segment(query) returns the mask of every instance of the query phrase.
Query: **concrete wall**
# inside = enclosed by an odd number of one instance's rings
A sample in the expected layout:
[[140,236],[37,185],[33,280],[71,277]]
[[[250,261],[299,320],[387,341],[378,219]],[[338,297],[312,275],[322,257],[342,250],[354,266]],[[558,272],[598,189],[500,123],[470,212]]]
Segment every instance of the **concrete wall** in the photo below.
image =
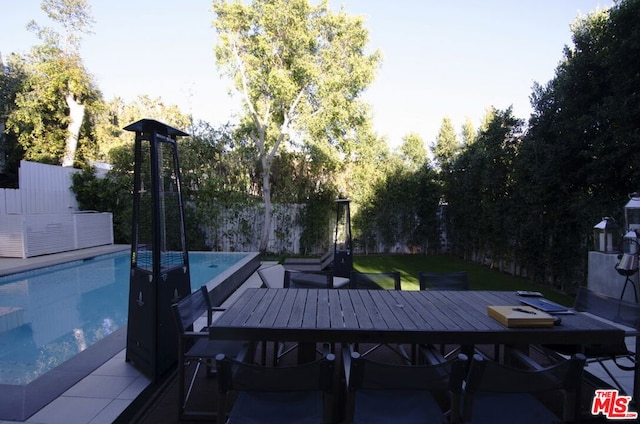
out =
[[[619,260],[618,253],[606,253],[591,251],[588,257],[588,272],[587,285],[589,289],[618,299],[621,296],[626,277],[621,275],[616,271],[615,267]],[[633,287],[629,283],[624,294],[624,299],[628,301],[635,302],[633,294]],[[638,290],[639,287],[639,273],[636,272],[631,278]]]

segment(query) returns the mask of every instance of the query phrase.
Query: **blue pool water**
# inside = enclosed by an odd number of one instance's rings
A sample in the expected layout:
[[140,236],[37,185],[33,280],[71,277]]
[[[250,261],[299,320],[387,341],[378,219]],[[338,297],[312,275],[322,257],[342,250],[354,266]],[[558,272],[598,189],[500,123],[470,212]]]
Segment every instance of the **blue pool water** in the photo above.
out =
[[[128,253],[119,253],[7,276],[0,277],[0,384],[27,384],[121,327],[126,326],[128,309],[129,281],[130,262]],[[191,288],[196,289],[210,281],[243,258],[244,254],[208,252],[189,252]]]

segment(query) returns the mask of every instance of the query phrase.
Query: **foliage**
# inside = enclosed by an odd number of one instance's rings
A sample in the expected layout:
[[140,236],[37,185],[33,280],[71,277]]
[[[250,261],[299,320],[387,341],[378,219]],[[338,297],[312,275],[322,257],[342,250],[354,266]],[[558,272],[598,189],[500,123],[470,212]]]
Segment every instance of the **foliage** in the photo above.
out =
[[302,212],[300,218],[303,230],[300,240],[300,253],[303,255],[311,255],[323,253],[333,248],[333,240],[331,230],[333,228],[330,224],[335,219],[336,213],[336,206],[335,201],[338,196],[336,192],[331,190],[326,190],[328,191],[316,193],[308,199]]
[[[552,276],[551,283],[560,287],[571,287],[577,277],[584,274],[586,254],[593,225],[604,216],[614,216],[619,222],[623,222],[621,214],[628,193],[638,190],[640,154],[637,148],[640,141],[637,119],[640,114],[640,76],[638,72],[640,48],[640,24],[637,19],[640,9],[640,0],[621,1],[609,10],[599,11],[577,20],[572,27],[574,47],[565,49],[563,61],[556,70],[555,76],[548,84],[536,86],[532,95],[534,110],[518,164],[521,172],[522,190],[532,212],[522,224],[537,232],[528,236],[528,260],[535,264],[543,275]],[[535,258],[534,249],[541,253]]]
[[435,172],[425,163],[423,167],[413,172],[399,167],[376,186],[374,194],[369,202],[362,205],[358,215],[354,219],[354,223],[359,229],[357,236],[360,247],[367,251],[377,251],[377,245],[381,243],[389,248],[394,246],[401,251],[409,250],[413,252],[419,252],[436,251],[440,246],[439,228],[437,222],[438,201],[441,195],[441,190],[436,180]]
[[103,178],[98,178],[94,168],[85,168],[81,172],[77,172],[72,175],[73,184],[71,188],[75,195],[79,206],[81,210],[91,210],[103,212],[111,212],[113,216],[114,242],[119,243],[130,243],[131,239],[132,207],[132,192],[133,182],[131,178],[122,178],[115,173],[109,173]]
[[93,159],[96,153],[96,143],[92,133],[92,122],[85,117],[85,107],[94,110],[100,107],[101,95],[92,78],[85,68],[78,52],[80,33],[89,32],[91,21],[88,2],[81,0],[43,0],[42,8],[54,22],[63,27],[64,35],[50,27],[42,27],[32,21],[28,26],[41,40],[42,44],[33,47],[30,52],[22,57],[22,67],[25,73],[24,83],[15,97],[15,107],[8,116],[7,128],[17,139],[24,152],[24,159],[51,164],[59,164],[64,162],[65,153],[74,155],[78,145],[83,146],[76,160],[80,163]]
[[510,108],[505,111],[494,110],[492,120],[487,122],[485,130],[480,132],[475,142],[464,150],[452,163],[448,172],[443,174],[444,190],[447,207],[449,237],[455,249],[465,255],[478,254],[480,258],[489,257],[497,263],[509,258],[513,227],[517,229],[519,216],[514,215],[513,193],[515,184],[513,176],[513,158],[517,155],[522,129],[522,122],[514,117]]
[[482,265],[474,264],[451,255],[354,255],[354,269],[361,272],[383,272],[396,271],[401,273],[401,282],[403,289],[418,290],[418,273],[422,271],[444,272],[461,271],[468,272],[470,288],[474,290],[500,290],[504,291],[527,290],[542,292],[546,298],[565,305],[572,305],[573,301],[571,297],[549,288],[521,278],[490,269]]
[[432,147],[433,156],[438,169],[446,170],[459,153],[461,148],[460,142],[459,142],[450,118],[444,117],[434,145]]
[[16,134],[5,131],[7,117],[16,109],[15,99],[18,93],[22,91],[27,77],[23,62],[18,55],[10,54],[6,63],[0,58],[0,173],[0,187],[17,187],[18,183],[18,171],[19,163],[23,155],[23,152],[18,142]]
[[234,1],[214,0],[215,19],[214,25],[219,35],[216,53],[218,67],[235,82],[235,87],[242,97],[245,113],[240,131],[254,143],[262,171],[261,193],[265,204],[265,210],[261,250],[265,250],[271,219],[271,181],[273,161],[282,144],[308,146],[310,153],[319,153],[334,163],[338,160],[337,152],[348,156],[354,149],[355,129],[368,119],[368,108],[359,101],[360,93],[371,83],[379,58],[377,53],[368,55],[364,52],[368,39],[362,19],[349,17],[344,12],[331,13],[325,0],[315,7],[306,0],[255,0],[250,4]]
[[129,103],[118,97],[107,102],[97,111],[95,131],[97,137],[100,141],[97,159],[103,161],[109,161],[109,150],[132,142],[134,138],[133,133],[124,131],[124,127],[141,119],[154,119],[173,127],[189,133],[197,130],[199,126],[207,126],[203,123],[195,123],[175,105],[169,105],[161,98],[152,98],[146,95],[141,95]]
[[403,137],[403,142],[400,148],[401,153],[404,164],[405,167],[410,170],[415,170],[423,166],[427,160],[427,153],[423,139],[417,133],[410,133]]

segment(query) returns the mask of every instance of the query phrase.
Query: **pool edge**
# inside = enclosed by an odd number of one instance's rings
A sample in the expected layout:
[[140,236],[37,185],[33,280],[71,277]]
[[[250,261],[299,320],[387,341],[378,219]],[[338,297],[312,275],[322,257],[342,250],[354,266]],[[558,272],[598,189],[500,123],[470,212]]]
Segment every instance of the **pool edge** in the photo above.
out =
[[[14,385],[0,384],[0,390],[3,394],[0,398],[0,421],[12,421],[23,422],[96,370],[102,365],[126,348],[126,324],[112,334],[106,337],[44,375],[25,385]],[[227,298],[254,273],[260,265],[260,254],[256,252],[236,252],[245,257],[233,266],[206,283],[208,290],[220,290],[224,292]],[[79,259],[75,258],[57,262],[62,263]],[[49,266],[54,263],[48,263],[41,266]],[[88,253],[82,257],[92,257]],[[235,252],[217,252],[221,253],[237,253]],[[93,256],[100,256],[94,252]],[[37,265],[33,269],[41,267]]]

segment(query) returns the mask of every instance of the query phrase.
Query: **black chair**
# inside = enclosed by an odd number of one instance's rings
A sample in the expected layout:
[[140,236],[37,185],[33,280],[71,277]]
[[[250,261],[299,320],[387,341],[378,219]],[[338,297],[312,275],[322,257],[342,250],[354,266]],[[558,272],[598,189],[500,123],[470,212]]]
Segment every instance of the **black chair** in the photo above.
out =
[[[327,288],[331,289],[341,287],[347,287],[349,282],[349,278],[335,277],[329,272],[303,271],[294,271],[285,269],[282,265],[276,265],[259,269],[258,273],[265,287],[270,288]],[[275,342],[273,345],[273,364],[276,365],[282,357],[293,351],[300,346],[297,342],[288,346],[283,342]],[[266,361],[267,342],[262,342],[262,363]],[[305,344],[302,349],[306,352],[311,351],[311,347]]]
[[452,388],[450,384],[461,384],[466,366],[467,358],[463,355],[456,359],[433,365],[409,365],[382,363],[368,359],[347,347],[343,348],[343,362],[347,388],[346,422],[355,424],[398,423],[441,423],[446,421],[451,409],[450,392],[460,392],[461,388]]
[[400,272],[395,271],[391,272],[365,272],[351,271],[349,288],[354,289],[384,289],[391,288],[395,290],[401,290],[401,283]]
[[419,272],[418,274],[419,286],[420,290],[469,290],[469,284],[467,272],[461,271],[459,272]]
[[[576,311],[588,313],[626,327],[625,337],[640,337],[640,304],[630,302],[607,296],[582,287],[580,287],[576,296],[573,308]],[[583,353],[587,358],[587,363],[598,363],[621,392],[626,391],[607,366],[607,361],[611,361],[621,370],[638,372],[639,365],[637,358],[637,353],[630,350],[625,342],[617,344],[605,344],[593,343],[585,346],[565,345],[543,345],[545,352],[553,354],[570,355],[579,352]]]
[[299,423],[309,424],[331,422],[333,413],[333,390],[335,366],[335,356],[330,353],[316,361],[294,366],[269,367],[245,363],[228,357],[222,354],[216,357],[216,364],[218,371],[218,406],[219,416],[224,417],[227,410],[227,396],[232,392],[236,394],[236,398],[228,415],[228,424],[241,423],[281,424],[286,423],[292,424]]
[[[583,369],[586,358],[579,353],[568,359],[548,367],[533,370],[515,368],[486,359],[478,355],[474,355],[470,363],[463,390],[454,394],[453,404],[460,404],[460,409],[454,409],[452,422],[506,424],[534,424],[568,422],[575,422],[578,415],[577,410]],[[552,396],[556,393],[563,393],[562,412],[560,418],[537,397],[545,394]],[[455,384],[454,388],[463,386]],[[558,398],[548,397],[553,400]],[[460,416],[456,416],[459,410]]]
[[[187,409],[189,399],[202,363],[206,365],[206,376],[212,376],[216,373],[213,364],[217,354],[221,353],[238,358],[243,358],[249,354],[249,343],[238,341],[210,340],[208,330],[212,322],[213,312],[225,310],[223,308],[212,306],[206,286],[200,288],[172,305],[173,314],[177,325],[179,336],[178,370],[179,396],[179,415],[181,419],[196,418],[209,418],[217,416],[215,412]],[[188,387],[185,391],[185,384],[186,370],[192,363],[196,365]],[[195,322],[206,315],[206,327],[194,331]]]
[[349,278],[334,276],[331,272],[315,271],[307,271],[285,270],[284,277],[284,288],[327,288],[331,289],[336,288],[347,288],[349,284]]
[[[419,290],[456,291],[469,290],[468,274],[462,270],[455,272],[418,272]],[[446,356],[451,356],[456,354],[461,348],[466,355],[473,355],[474,347],[470,345],[466,345],[461,347],[457,347],[446,354]],[[446,346],[441,344],[441,353],[445,355]],[[417,351],[415,346],[411,348],[413,352]],[[497,352],[497,347],[493,349]],[[412,355],[415,357],[415,353]]]

